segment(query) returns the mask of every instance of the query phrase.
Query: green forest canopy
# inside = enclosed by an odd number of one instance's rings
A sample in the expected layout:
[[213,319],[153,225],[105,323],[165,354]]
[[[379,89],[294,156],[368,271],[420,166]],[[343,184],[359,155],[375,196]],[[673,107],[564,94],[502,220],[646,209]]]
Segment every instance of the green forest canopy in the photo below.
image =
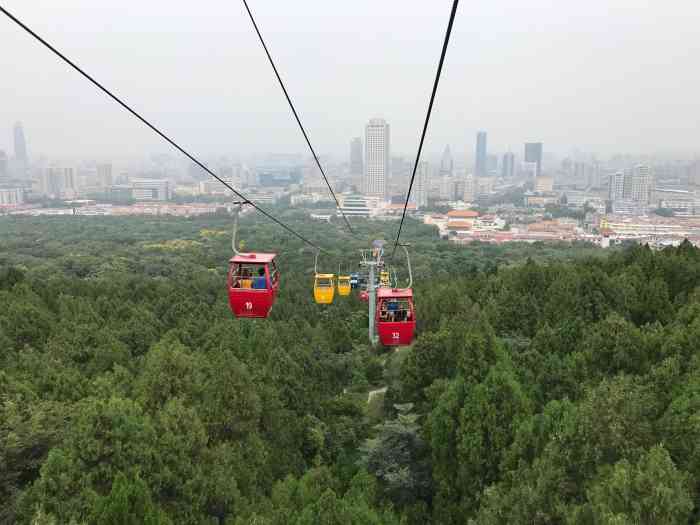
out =
[[[412,244],[419,337],[412,347],[395,352],[367,346],[367,306],[351,296],[325,308],[312,302],[313,253],[277,227],[248,216],[243,222],[243,236],[249,249],[277,251],[284,283],[270,320],[235,320],[228,309],[224,284],[230,250],[230,219],[222,215],[192,219],[154,218],[5,218],[0,220],[0,502],[0,523],[300,524],[697,523],[700,488],[700,360],[700,252],[688,244],[656,253],[643,246],[609,253],[584,245],[520,245],[456,247],[438,239],[433,229],[410,221],[404,235]],[[305,223],[300,213],[279,210],[291,224],[330,250],[319,262],[325,271],[336,272],[339,261],[352,267],[373,238],[391,238],[396,224],[357,221],[360,242],[335,225]],[[405,264],[398,251],[394,263],[404,276]]]

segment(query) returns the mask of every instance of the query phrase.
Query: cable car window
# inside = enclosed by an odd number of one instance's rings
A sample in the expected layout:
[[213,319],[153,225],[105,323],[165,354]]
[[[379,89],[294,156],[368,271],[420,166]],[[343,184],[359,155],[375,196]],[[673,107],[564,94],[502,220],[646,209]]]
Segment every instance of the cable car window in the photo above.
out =
[[317,286],[322,288],[333,287],[333,280],[329,278],[317,278]]
[[411,305],[409,301],[405,299],[390,299],[382,302],[380,306],[380,321],[387,322],[407,322],[412,321],[413,315]]
[[239,263],[234,265],[232,273],[232,288],[255,289],[267,289],[267,281],[265,273],[265,265],[257,264],[245,264]]

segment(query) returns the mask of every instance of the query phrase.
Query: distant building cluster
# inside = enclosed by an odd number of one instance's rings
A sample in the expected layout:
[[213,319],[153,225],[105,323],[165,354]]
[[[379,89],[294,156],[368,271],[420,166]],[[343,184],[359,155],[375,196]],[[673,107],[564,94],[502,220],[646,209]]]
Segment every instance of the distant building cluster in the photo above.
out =
[[237,192],[266,207],[282,203],[306,209],[315,220],[327,220],[341,213],[353,219],[396,220],[402,216],[411,178],[415,174],[408,199],[407,213],[438,227],[444,237],[455,243],[553,240],[585,240],[605,245],[625,241],[677,242],[684,235],[695,238],[700,217],[700,158],[678,159],[636,155],[614,155],[604,159],[578,151],[557,158],[540,140],[523,140],[516,148],[497,148],[487,130],[479,130],[461,146],[443,145],[439,150],[424,154],[416,167],[413,155],[397,154],[392,147],[391,124],[382,118],[367,119],[363,136],[351,137],[342,161],[321,154],[319,160],[339,202],[339,211],[315,160],[308,155],[272,153],[247,157],[211,156],[204,160],[218,180],[199,165],[163,153],[125,163],[102,159],[76,162],[64,159],[49,159],[34,152],[22,123],[9,127],[14,147],[0,151],[0,213],[105,215],[138,214],[186,215],[216,212],[239,198]]

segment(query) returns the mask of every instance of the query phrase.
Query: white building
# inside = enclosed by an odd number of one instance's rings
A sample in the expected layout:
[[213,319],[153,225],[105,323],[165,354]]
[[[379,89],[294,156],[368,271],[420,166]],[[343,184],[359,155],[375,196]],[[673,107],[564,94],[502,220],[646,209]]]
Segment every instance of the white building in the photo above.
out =
[[[341,209],[343,214],[348,217],[370,217],[372,211],[370,206],[371,204],[365,197],[353,194],[351,195],[341,195],[340,197]],[[336,215],[341,216],[340,210]]]
[[[232,196],[233,192],[226,186],[216,179],[210,179],[199,182],[199,193],[205,195],[213,195]],[[230,185],[232,187],[236,187],[233,177],[229,176],[230,177],[221,177],[223,181]]]
[[653,181],[651,169],[648,165],[637,165],[634,169],[626,173],[624,179],[624,197],[626,199],[647,204],[650,202],[653,185]]
[[5,206],[11,206],[23,204],[24,198],[23,189],[19,188],[15,188],[5,189],[0,188],[0,205]]
[[390,175],[391,158],[390,145],[390,125],[383,119],[371,119],[366,126],[365,133],[365,170],[364,193],[367,195],[383,198],[386,194],[387,181]]
[[166,201],[170,199],[171,193],[170,184],[168,180],[156,179],[135,178],[131,180],[131,184],[132,198],[138,201]]

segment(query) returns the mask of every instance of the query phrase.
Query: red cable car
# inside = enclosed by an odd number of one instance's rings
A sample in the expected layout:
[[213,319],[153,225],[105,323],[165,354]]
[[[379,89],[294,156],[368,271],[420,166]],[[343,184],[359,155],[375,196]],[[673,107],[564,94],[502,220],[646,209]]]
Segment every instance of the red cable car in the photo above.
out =
[[238,251],[236,244],[239,214],[243,203],[238,203],[234,210],[234,222],[232,238],[232,248],[235,256],[230,259],[227,281],[229,303],[232,313],[239,318],[267,318],[274,303],[279,289],[280,281],[280,274],[275,263],[276,253],[242,253]]
[[415,317],[415,310],[413,300],[413,292],[411,288],[400,289],[380,287],[377,291],[377,299],[376,318],[377,330],[381,343],[386,346],[406,346],[411,344],[414,338],[416,324]]
[[230,265],[227,282],[230,308],[236,317],[253,318],[267,318],[276,298],[280,282],[280,275],[275,262],[276,254],[262,253],[239,253],[230,259]]

